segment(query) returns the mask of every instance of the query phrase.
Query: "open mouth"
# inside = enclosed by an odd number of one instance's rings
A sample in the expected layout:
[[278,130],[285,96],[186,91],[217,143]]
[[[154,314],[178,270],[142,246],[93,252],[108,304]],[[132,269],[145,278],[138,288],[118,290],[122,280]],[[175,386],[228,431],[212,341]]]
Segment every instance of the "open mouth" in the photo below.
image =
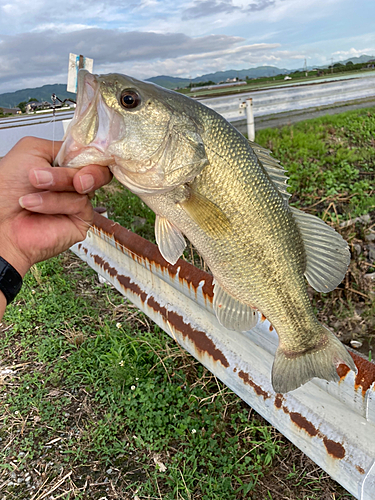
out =
[[60,166],[65,166],[77,168],[90,164],[109,165],[115,161],[109,151],[109,147],[112,143],[119,140],[124,134],[124,123],[119,114],[105,103],[100,90],[100,82],[97,76],[91,74],[85,70],[80,70],[78,77],[77,106],[74,116],[66,132],[63,144],[56,158],[55,163]]

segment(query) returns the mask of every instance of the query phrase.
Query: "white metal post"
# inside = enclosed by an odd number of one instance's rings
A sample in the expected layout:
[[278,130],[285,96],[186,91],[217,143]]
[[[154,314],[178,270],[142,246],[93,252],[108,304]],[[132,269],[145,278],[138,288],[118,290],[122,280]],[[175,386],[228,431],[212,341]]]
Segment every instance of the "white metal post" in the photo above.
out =
[[352,355],[358,369],[357,376],[343,365],[338,368],[340,383],[315,379],[287,394],[275,394],[271,385],[271,369],[278,342],[277,334],[268,321],[261,321],[251,332],[241,333],[227,330],[219,324],[213,310],[213,290],[212,277],[180,259],[173,267],[162,258],[156,246],[110,220],[95,214],[93,225],[85,241],[77,244],[71,249],[135,304],[217,377],[273,425],[345,488],[356,498],[362,500],[374,500],[375,484],[375,365],[353,353]]
[[247,132],[248,138],[250,141],[254,141],[255,137],[255,129],[254,120],[253,107],[252,98],[247,98],[246,101],[246,106],[247,126]]

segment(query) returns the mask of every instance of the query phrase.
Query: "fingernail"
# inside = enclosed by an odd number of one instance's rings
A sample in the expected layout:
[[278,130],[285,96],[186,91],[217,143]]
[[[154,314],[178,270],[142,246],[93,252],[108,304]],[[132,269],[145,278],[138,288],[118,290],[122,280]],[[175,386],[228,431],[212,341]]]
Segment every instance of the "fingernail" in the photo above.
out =
[[30,194],[24,196],[19,199],[19,204],[20,204],[22,208],[27,208],[25,209],[36,207],[42,204],[42,197],[38,194]]
[[81,175],[80,179],[82,190],[85,193],[93,189],[94,185],[94,177],[90,174],[86,174],[82,176]]
[[35,178],[36,176],[37,186],[50,186],[53,182],[53,177],[51,172],[44,170],[34,170]]

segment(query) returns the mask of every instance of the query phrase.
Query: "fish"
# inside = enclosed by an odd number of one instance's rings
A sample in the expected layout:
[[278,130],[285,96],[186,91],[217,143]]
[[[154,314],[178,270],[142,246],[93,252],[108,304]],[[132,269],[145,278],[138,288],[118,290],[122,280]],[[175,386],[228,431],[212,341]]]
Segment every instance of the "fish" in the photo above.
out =
[[341,362],[356,372],[354,361],[345,347],[329,329],[318,322],[307,293],[307,282],[317,291],[326,293],[336,288],[344,278],[350,259],[348,244],[336,231],[319,218],[290,206],[286,171],[267,149],[247,139],[219,114],[197,101],[179,93],[120,74],[95,75],[81,69],[78,78],[77,108],[57,158],[57,165],[78,168],[94,163],[108,166],[117,180],[142,199],[155,213],[155,237],[161,254],[167,262],[174,265],[186,247],[186,238],[194,245],[212,272],[214,283],[213,309],[220,324],[230,331],[248,332],[258,323],[260,313],[268,319],[278,334],[279,342],[272,368],[271,382],[275,393],[286,393],[299,387],[315,377],[329,381],[338,381],[337,367]]

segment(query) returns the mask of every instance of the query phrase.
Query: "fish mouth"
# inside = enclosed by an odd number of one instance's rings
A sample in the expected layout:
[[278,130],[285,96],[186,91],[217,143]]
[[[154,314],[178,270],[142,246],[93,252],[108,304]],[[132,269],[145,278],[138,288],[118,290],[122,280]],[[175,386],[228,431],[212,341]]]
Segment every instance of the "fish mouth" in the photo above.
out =
[[90,73],[86,70],[80,70],[78,74],[77,103],[73,118],[67,129],[63,139],[63,144],[54,163],[60,166],[79,168],[89,164],[96,164],[108,166],[116,162],[108,150],[110,144],[123,138],[125,133],[125,127],[121,115],[106,104],[100,90],[100,81],[98,76]]

